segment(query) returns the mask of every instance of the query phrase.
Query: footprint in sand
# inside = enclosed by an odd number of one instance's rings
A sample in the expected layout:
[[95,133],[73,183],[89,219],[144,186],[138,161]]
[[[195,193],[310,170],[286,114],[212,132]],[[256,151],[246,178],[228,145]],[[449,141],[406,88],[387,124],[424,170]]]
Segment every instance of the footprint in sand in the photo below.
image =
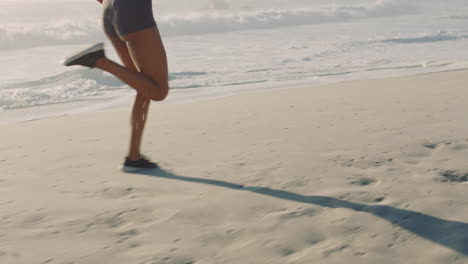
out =
[[[435,180],[440,182],[456,184],[464,183],[468,182],[468,172],[465,165],[467,160],[466,150],[468,150],[468,145],[464,142],[454,142],[446,140],[445,141],[427,142],[423,144],[424,148],[429,149],[431,154],[427,157],[421,157],[421,162],[424,161],[423,158],[430,158],[431,164],[433,166],[441,166],[433,169],[437,173]],[[463,166],[458,168],[454,166]],[[443,167],[447,168],[442,169]]]
[[387,157],[364,157],[354,158],[339,156],[336,157],[332,159],[335,163],[336,163],[342,167],[352,167],[360,169],[367,169],[384,166],[389,164],[393,162],[393,158]]
[[468,172],[459,171],[453,170],[443,170],[438,173],[439,175],[437,178],[437,180],[441,182],[452,183],[464,183],[468,182]]
[[134,238],[140,234],[137,229],[132,229],[130,230],[118,233],[117,236],[118,239],[117,242],[119,244],[128,240]]
[[350,247],[348,246],[350,245],[345,244],[343,245],[339,245],[341,246],[334,247],[330,249],[325,250],[322,254],[323,254],[323,256],[327,257],[333,254],[341,252]]
[[435,149],[442,143],[438,142],[425,142],[423,146],[428,149]]
[[452,146],[451,149],[455,151],[463,151],[468,149],[468,145],[466,144],[456,144]]
[[280,219],[293,219],[303,217],[311,217],[315,216],[319,214],[319,210],[312,208],[305,208],[299,207],[301,208],[297,208],[283,212],[280,216]]
[[468,149],[468,145],[464,142],[460,143],[453,142],[449,140],[433,140],[431,141],[424,141],[412,151],[406,154],[406,159],[403,161],[407,164],[414,165],[419,165],[427,159],[433,159],[439,156],[446,156],[445,159],[438,158],[439,161],[444,160],[450,160],[451,158],[450,152],[454,153],[455,152],[463,151]]
[[450,142],[436,141],[424,141],[419,145],[414,147],[407,153],[405,153],[406,158],[404,160],[405,163],[411,165],[417,165],[421,164],[422,160],[426,158],[428,158],[432,156],[434,151],[435,150],[445,145],[446,144],[450,144]]
[[434,149],[441,148],[447,146],[454,145],[452,144],[454,143],[449,140],[436,140],[432,141],[424,141],[422,146],[428,149]]
[[292,255],[297,252],[295,250],[287,247],[281,247],[277,249],[278,252],[280,256],[285,257]]
[[361,177],[360,179],[354,180],[350,182],[352,185],[363,186],[368,186],[373,184],[377,182],[377,180],[373,178],[365,177]]

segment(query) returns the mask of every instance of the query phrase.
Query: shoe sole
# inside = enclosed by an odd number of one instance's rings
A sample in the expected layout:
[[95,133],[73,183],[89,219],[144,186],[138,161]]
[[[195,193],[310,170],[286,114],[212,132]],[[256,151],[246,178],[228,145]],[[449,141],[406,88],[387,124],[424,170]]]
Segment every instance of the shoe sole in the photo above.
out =
[[128,173],[140,171],[147,170],[151,170],[159,168],[160,167],[150,168],[139,168],[126,166],[122,166],[121,169],[122,172]]
[[65,60],[64,64],[65,66],[69,66],[70,63],[76,60],[81,57],[90,53],[96,52],[104,49],[104,45],[103,43],[99,43],[95,45],[82,51],[81,51]]

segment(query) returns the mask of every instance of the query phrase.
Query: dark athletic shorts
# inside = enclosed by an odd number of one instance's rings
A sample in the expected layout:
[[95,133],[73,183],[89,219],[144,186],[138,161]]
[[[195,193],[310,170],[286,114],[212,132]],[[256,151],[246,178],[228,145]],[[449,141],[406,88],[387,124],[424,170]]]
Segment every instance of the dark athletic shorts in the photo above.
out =
[[103,2],[103,22],[104,30],[108,37],[113,38],[120,38],[127,34],[139,31],[156,25],[153,14],[152,7],[152,0],[108,0]]

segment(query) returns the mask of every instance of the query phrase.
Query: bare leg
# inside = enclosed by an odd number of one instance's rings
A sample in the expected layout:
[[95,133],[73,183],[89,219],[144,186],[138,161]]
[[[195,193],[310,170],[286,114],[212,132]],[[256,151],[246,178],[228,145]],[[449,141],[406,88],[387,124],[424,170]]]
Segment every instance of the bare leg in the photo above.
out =
[[141,154],[140,148],[144,129],[146,123],[148,111],[149,110],[150,100],[144,96],[137,94],[134,104],[132,112],[131,123],[132,132],[131,136],[130,147],[128,155],[128,158],[132,160],[137,160],[140,158]]
[[110,38],[125,66],[120,65],[106,58],[99,59],[96,63],[96,67],[112,74],[136,90],[137,94],[132,112],[131,121],[132,133],[128,158],[132,160],[136,160],[140,158],[140,148],[143,132],[146,122],[150,100],[161,101],[167,97],[169,89],[168,79],[168,70],[166,54],[158,29],[155,27],[124,35],[122,40]]
[[159,84],[149,77],[143,73],[136,70],[132,70],[106,58],[101,58],[96,63],[96,68],[103,70],[112,74],[134,89],[139,93],[152,100],[161,101],[165,99],[167,95],[167,91],[166,93],[159,92],[162,91]]
[[168,79],[168,70],[166,53],[157,27],[152,27],[136,32],[128,34],[122,37],[123,42],[119,42],[119,40],[111,39],[117,50],[123,50],[123,43],[127,44],[125,58],[130,57],[132,63],[132,67],[125,67],[104,57],[96,61],[96,67],[112,74],[136,90],[140,94],[152,100],[161,101],[167,97],[169,88]]
[[[123,36],[123,39],[126,43],[129,54],[135,66],[144,76],[148,76],[152,82],[153,86],[149,85],[144,88],[152,100],[163,100],[167,97],[169,89],[169,83],[168,68],[166,54],[158,29],[154,27]],[[137,97],[133,111],[132,122],[133,131],[129,156],[130,160],[139,158],[140,152],[139,148],[145,123],[149,105],[149,101],[145,100],[145,93],[141,92]],[[143,88],[143,81],[140,82]]]
[[[140,158],[140,149],[142,138],[143,133],[148,113],[150,102],[149,98],[137,92],[131,116],[131,137],[128,158],[132,160],[136,160]],[[121,40],[117,39],[111,39],[112,43],[126,68],[135,71],[137,70],[132,60],[125,42]]]

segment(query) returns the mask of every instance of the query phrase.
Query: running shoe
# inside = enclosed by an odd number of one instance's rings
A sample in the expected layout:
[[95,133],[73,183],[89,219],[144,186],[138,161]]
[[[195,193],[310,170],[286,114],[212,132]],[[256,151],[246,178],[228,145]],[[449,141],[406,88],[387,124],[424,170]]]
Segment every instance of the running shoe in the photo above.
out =
[[147,158],[141,155],[140,159],[136,160],[131,160],[127,157],[122,168],[123,172],[132,172],[141,170],[154,169],[159,167],[156,163],[152,162]]
[[103,43],[99,43],[78,53],[70,57],[64,62],[65,66],[68,66],[79,65],[91,68],[94,68],[97,60],[103,57],[105,57],[104,47]]

